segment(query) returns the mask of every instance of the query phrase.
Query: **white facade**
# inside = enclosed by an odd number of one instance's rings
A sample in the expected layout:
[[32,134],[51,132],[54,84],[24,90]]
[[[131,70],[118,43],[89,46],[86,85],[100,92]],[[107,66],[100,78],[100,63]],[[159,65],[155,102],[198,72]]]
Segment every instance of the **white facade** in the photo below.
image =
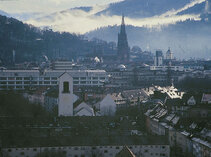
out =
[[29,88],[47,86],[54,86],[58,85],[58,77],[64,73],[65,71],[73,77],[73,84],[76,86],[103,86],[106,81],[107,83],[108,77],[106,71],[102,70],[65,70],[67,71],[61,70],[47,70],[43,72],[41,72],[38,70],[0,70],[0,90],[23,90]]
[[67,73],[62,74],[59,78],[59,97],[58,114],[60,116],[73,116],[73,105],[74,101],[73,88],[73,78]]
[[100,105],[100,112],[101,116],[106,116],[115,115],[117,105],[116,104],[114,100],[113,100],[111,95],[109,94],[100,102],[99,107]]
[[159,70],[162,71],[172,70],[173,71],[182,71],[180,72],[185,71],[187,70],[183,67],[185,66],[150,66],[150,70],[159,71]]

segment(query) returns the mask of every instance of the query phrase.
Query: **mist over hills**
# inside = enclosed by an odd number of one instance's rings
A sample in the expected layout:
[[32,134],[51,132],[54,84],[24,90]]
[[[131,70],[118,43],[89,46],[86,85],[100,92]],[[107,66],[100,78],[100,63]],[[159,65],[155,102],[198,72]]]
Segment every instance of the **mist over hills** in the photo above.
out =
[[5,16],[9,16],[7,17],[11,16],[7,13],[1,10],[0,11],[0,15]]
[[[185,4],[189,1],[182,1],[184,2],[176,1],[170,1],[166,2],[162,1],[164,9],[162,10],[160,5],[158,4],[154,11],[150,12],[150,10],[147,6],[145,9],[147,13],[147,9],[152,15],[144,15],[139,13],[138,16],[153,16],[156,11],[156,14],[161,14],[161,16],[169,16],[173,14],[178,16],[191,14],[195,15],[199,15],[199,19],[195,20],[191,19],[188,19],[184,21],[179,21],[174,24],[160,25],[159,26],[150,28],[146,26],[140,27],[134,26],[129,24],[126,28],[127,29],[128,39],[130,46],[138,45],[144,50],[149,50],[154,52],[157,49],[161,49],[165,52],[170,47],[174,51],[174,55],[179,58],[207,58],[211,59],[211,47],[209,43],[211,42],[211,32],[210,28],[211,24],[211,15],[207,9],[206,11],[206,5],[208,5],[208,1],[202,1],[191,1],[191,3]],[[117,41],[117,35],[119,31],[119,25],[114,26],[102,27],[90,32],[85,34],[90,38],[96,37],[108,41]],[[136,7],[139,8],[138,2],[142,1],[144,6],[148,1],[135,0],[133,5],[137,3],[134,7],[134,12],[130,11],[131,4],[129,4],[130,0],[127,0],[110,6],[105,12],[109,14],[114,14],[112,13],[120,14],[122,9],[128,8],[124,10],[128,13],[128,16],[136,16]],[[174,8],[164,13],[163,11],[169,6],[173,7],[169,4],[173,4]],[[153,7],[153,1],[155,5],[156,3],[155,1],[151,0],[149,4]],[[116,6],[121,5],[118,7]],[[127,25],[127,19],[126,22]]]
[[162,14],[170,10],[175,9],[175,10],[180,8],[190,2],[190,0],[126,0],[121,2],[110,4],[110,6],[108,8],[98,13],[98,15],[106,14],[109,15],[121,15],[124,13],[126,16],[134,18],[141,17],[149,17]]
[[[166,52],[169,46],[173,50],[176,57],[181,59],[186,58],[207,58],[211,59],[211,45],[208,43],[211,43],[211,30],[210,28],[211,24],[210,20],[208,21],[205,20],[205,16],[203,21],[190,21],[180,22],[174,25],[163,26],[159,28],[155,28],[135,27],[130,25],[126,26],[126,30],[128,35],[128,42],[131,47],[137,45],[143,49],[141,50],[148,50],[154,52],[158,49],[160,49]],[[96,37],[100,39],[103,39],[107,41],[117,41],[117,35],[119,31],[119,26],[108,26],[110,27],[105,27],[97,29],[86,34],[90,38]],[[211,17],[209,14],[209,18]]]

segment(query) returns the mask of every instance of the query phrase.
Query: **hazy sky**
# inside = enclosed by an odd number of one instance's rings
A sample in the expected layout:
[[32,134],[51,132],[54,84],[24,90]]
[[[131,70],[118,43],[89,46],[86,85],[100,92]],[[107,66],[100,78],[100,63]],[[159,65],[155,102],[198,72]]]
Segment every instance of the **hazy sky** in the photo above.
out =
[[40,12],[49,13],[63,10],[80,6],[92,6],[97,4],[99,5],[106,4],[114,2],[120,1],[122,0],[0,0],[0,10],[2,10],[8,13],[14,13],[33,12]]

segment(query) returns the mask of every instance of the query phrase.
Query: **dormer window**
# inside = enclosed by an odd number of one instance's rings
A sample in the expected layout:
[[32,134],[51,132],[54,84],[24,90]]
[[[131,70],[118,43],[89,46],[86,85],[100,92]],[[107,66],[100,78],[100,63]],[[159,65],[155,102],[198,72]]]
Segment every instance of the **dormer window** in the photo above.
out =
[[63,93],[70,93],[69,88],[69,82],[63,82]]

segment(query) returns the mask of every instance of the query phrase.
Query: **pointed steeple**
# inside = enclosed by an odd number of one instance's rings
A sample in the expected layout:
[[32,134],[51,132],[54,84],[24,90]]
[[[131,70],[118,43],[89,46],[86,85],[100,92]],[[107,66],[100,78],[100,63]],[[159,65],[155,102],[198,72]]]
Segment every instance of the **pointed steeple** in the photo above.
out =
[[125,27],[124,14],[122,14],[122,20],[120,33],[126,34]]
[[125,63],[129,61],[129,48],[127,38],[126,30],[125,26],[124,15],[122,15],[122,22],[120,28],[120,33],[118,33],[118,52],[117,50],[118,59],[120,62]]
[[120,25],[125,25],[124,18],[124,14],[122,14],[122,24]]

